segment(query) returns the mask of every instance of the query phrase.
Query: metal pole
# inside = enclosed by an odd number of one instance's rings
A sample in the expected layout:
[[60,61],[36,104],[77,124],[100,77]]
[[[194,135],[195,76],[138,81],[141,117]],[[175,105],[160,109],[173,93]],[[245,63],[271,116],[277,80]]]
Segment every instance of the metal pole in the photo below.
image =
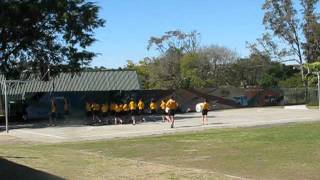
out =
[[6,127],[6,132],[8,133],[9,132],[8,123],[8,110],[7,95],[7,87],[6,82],[5,80],[3,84],[4,86],[5,100],[5,113]]
[[318,106],[320,112],[320,72],[317,72],[318,80]]

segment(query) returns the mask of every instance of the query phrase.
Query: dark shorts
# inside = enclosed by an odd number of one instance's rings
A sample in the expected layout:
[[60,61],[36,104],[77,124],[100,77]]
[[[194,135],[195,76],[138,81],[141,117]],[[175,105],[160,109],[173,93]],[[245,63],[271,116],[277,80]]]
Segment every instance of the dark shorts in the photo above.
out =
[[88,116],[92,116],[92,112],[91,111],[87,111],[86,114]]
[[168,113],[164,110],[166,109],[162,109],[161,112],[163,115],[167,115]]
[[130,110],[130,115],[132,116],[136,115],[136,111],[134,110]]
[[202,115],[207,115],[208,114],[208,110],[202,110]]
[[121,113],[122,112],[115,112],[115,117],[120,117]]
[[65,115],[69,115],[69,111],[67,110],[65,111],[64,112]]
[[108,116],[108,112],[103,112],[101,113],[102,117],[107,117]]
[[170,116],[174,116],[175,114],[175,110],[171,110],[171,108],[168,112],[169,117]]
[[112,116],[115,115],[115,111],[113,110],[111,110],[110,112],[110,116],[111,114]]
[[143,109],[139,109],[138,112],[139,115],[142,115],[143,113]]
[[56,112],[51,112],[50,116],[52,119],[56,118]]
[[121,116],[125,116],[127,113],[125,111],[121,111]]
[[99,111],[96,110],[94,111],[93,112],[94,115],[99,115]]
[[154,109],[152,109],[151,112],[151,114],[156,114],[156,110]]

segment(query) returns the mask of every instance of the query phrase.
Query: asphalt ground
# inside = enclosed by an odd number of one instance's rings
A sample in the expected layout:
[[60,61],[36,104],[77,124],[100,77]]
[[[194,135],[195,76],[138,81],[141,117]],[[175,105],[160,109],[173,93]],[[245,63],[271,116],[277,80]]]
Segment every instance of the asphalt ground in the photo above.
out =
[[208,125],[201,125],[201,113],[194,113],[178,114],[177,113],[175,127],[170,129],[170,124],[161,122],[161,117],[147,117],[147,122],[139,123],[135,125],[130,124],[116,125],[86,125],[80,121],[74,121],[78,123],[61,123],[56,126],[48,126],[43,122],[38,125],[35,122],[22,125],[11,125],[8,135],[4,130],[0,134],[0,143],[13,143],[17,142],[34,143],[53,143],[68,142],[122,138],[155,135],[175,133],[180,132],[199,131],[214,128],[235,128],[242,127],[265,126],[277,124],[295,123],[306,122],[320,121],[320,110],[311,110],[300,108],[269,107],[267,108],[252,108],[236,109],[216,111],[210,111],[208,114]]

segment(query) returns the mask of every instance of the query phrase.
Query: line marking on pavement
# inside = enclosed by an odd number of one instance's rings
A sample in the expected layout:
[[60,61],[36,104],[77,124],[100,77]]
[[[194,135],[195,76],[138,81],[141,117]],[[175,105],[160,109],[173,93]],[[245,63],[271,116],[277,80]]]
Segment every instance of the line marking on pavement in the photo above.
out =
[[34,132],[22,130],[15,130],[16,132],[20,132],[30,134],[43,136],[56,138],[61,139],[67,139],[67,138],[59,136],[47,134]]

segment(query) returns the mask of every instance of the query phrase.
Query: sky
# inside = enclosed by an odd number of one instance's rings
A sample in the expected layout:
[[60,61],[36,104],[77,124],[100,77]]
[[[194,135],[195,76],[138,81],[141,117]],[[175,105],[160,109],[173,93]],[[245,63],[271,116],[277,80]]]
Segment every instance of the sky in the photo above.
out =
[[264,0],[96,0],[97,5],[101,7],[100,12],[100,17],[106,20],[105,27],[96,30],[95,34],[98,41],[88,49],[100,54],[92,61],[92,66],[104,66],[108,68],[113,68],[124,67],[128,59],[137,62],[145,57],[157,56],[156,52],[147,50],[148,41],[151,36],[158,37],[171,30],[180,30],[184,32],[190,32],[195,30],[201,34],[200,44],[204,46],[212,45],[212,44],[224,46],[236,51],[242,57],[249,56],[249,51],[246,47],[246,42],[252,42],[264,32],[264,27],[262,23],[263,13],[261,8]]

